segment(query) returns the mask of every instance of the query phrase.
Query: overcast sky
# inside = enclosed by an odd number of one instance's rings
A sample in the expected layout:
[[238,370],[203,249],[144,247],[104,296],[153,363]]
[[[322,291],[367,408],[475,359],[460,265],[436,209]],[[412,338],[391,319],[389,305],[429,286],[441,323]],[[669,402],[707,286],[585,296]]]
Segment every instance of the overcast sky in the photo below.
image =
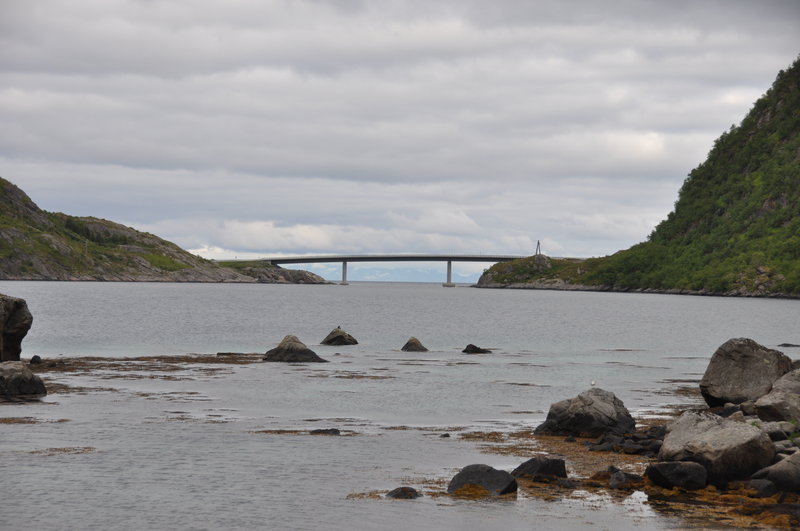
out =
[[550,256],[603,256],[641,241],[670,210],[689,171],[703,161],[715,138],[742,117],[800,51],[800,3],[796,1],[637,1],[427,0],[421,1],[363,0],[1,0],[0,9],[0,175],[21,187],[45,210],[108,218],[161,236],[206,257],[261,256],[266,254],[423,252],[533,254],[537,239]]

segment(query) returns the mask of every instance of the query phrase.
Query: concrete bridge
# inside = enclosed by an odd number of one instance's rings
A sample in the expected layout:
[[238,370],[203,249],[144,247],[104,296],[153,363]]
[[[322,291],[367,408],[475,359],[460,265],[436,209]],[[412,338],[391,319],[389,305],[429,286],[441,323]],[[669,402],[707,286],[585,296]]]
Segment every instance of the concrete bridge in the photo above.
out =
[[447,279],[443,286],[448,287],[453,287],[452,276],[452,262],[488,262],[493,263],[504,262],[524,258],[524,256],[510,255],[451,255],[429,254],[400,254],[388,255],[340,255],[267,257],[260,259],[275,265],[290,264],[329,263],[342,262],[342,274],[341,285],[347,285],[347,264],[353,262],[447,262]]

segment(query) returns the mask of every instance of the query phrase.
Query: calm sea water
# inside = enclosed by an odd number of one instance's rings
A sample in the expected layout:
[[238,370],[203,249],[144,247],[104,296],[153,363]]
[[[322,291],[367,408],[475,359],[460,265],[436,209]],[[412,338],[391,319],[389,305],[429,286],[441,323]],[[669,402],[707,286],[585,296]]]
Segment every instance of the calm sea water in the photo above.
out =
[[[414,501],[348,499],[348,494],[384,491],[404,484],[423,488],[426,481],[451,477],[461,466],[481,462],[510,471],[524,458],[481,453],[475,442],[438,437],[446,427],[508,431],[534,427],[543,420],[550,404],[588,389],[591,382],[616,393],[634,413],[647,413],[680,399],[662,393],[701,376],[713,351],[730,337],[750,337],[763,344],[800,343],[800,301],[571,292],[447,289],[431,284],[354,283],[349,286],[0,282],[0,292],[26,298],[35,322],[23,345],[23,357],[129,356],[229,352],[263,352],[275,346],[285,334],[295,334],[330,363],[307,365],[267,364],[188,367],[177,373],[131,375],[123,380],[106,373],[46,375],[53,381],[102,391],[50,395],[39,403],[0,405],[0,417],[31,417],[43,422],[32,424],[0,424],[0,463],[6,483],[0,529],[442,529],[531,528],[658,529],[681,525],[652,511],[638,495],[621,502],[591,496],[552,502],[520,496],[515,501],[473,502],[427,497]],[[332,427],[355,432],[356,436],[336,437],[256,433],[261,430],[305,430]],[[337,325],[353,334],[361,343],[351,347],[324,347],[317,344]],[[410,354],[398,350],[411,335],[419,338],[431,352]],[[468,342],[496,350],[490,355],[468,356],[460,352]],[[52,448],[87,449],[53,453]],[[800,350],[781,349],[794,358]]]

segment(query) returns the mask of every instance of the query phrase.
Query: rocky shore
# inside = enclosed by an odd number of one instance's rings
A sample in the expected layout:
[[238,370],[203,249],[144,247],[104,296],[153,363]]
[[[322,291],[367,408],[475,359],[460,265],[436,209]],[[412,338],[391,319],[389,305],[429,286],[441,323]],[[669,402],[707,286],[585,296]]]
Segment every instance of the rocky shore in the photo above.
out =
[[[582,491],[622,499],[637,496],[656,510],[698,522],[731,527],[800,527],[800,362],[745,337],[727,340],[712,355],[702,379],[692,391],[705,401],[706,407],[680,408],[671,419],[636,419],[613,392],[595,387],[552,404],[543,423],[518,433],[474,432],[452,426],[430,434],[447,440],[451,437],[481,445],[481,451],[519,457],[518,465],[503,471],[481,463],[466,463],[452,478],[437,478],[434,485],[406,484],[376,496],[408,500],[424,496],[446,496],[469,500],[506,499],[524,491],[526,496],[548,499],[567,499]],[[105,378],[132,378],[132,366],[140,378],[189,370],[225,376],[224,365],[278,361],[301,363],[324,361],[294,336],[287,336],[278,346],[265,354],[235,353],[119,359],[107,358],[78,358],[24,362],[19,359],[19,343],[7,343],[13,359],[0,363],[0,395],[6,398],[35,398],[50,393],[77,392],[58,380],[58,375],[103,373]],[[30,326],[22,300],[2,296],[2,338],[16,337],[21,341]],[[306,431],[292,430],[258,432],[273,435],[355,436],[359,433],[333,426]],[[344,346],[358,342],[338,327],[321,342]]]

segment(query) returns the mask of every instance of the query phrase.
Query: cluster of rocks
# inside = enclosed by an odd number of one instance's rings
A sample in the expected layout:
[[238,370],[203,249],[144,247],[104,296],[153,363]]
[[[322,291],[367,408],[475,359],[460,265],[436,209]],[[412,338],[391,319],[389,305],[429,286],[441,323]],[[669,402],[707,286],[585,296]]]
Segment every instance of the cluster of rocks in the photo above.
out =
[[[294,335],[287,335],[276,347],[266,352],[263,361],[304,363],[315,362],[327,362],[308,347]],[[358,341],[350,334],[338,327],[333,330],[322,340],[321,345],[336,346],[357,345]],[[417,337],[411,337],[400,349],[405,352],[427,352],[428,350]],[[462,352],[469,354],[481,354],[490,353],[491,350],[478,347],[473,344],[469,344]]]
[[627,490],[657,487],[672,489],[698,490],[710,485],[723,489],[733,486],[745,487],[751,497],[767,497],[782,492],[800,493],[800,450],[794,442],[800,439],[800,368],[782,353],[762,346],[750,339],[730,339],[719,347],[712,357],[700,385],[702,394],[710,408],[706,410],[686,411],[665,426],[656,426],[637,431],[634,420],[622,402],[613,393],[597,388],[590,389],[573,398],[552,404],[544,422],[534,430],[534,434],[567,436],[567,441],[576,441],[575,437],[597,438],[587,444],[589,450],[637,454],[653,458],[642,476],[611,467],[583,480],[568,477],[564,459],[541,455],[528,460],[509,473],[483,464],[469,465],[456,474],[449,483],[447,493],[459,496],[497,496],[517,491],[517,479],[556,484],[563,487],[596,486]]

